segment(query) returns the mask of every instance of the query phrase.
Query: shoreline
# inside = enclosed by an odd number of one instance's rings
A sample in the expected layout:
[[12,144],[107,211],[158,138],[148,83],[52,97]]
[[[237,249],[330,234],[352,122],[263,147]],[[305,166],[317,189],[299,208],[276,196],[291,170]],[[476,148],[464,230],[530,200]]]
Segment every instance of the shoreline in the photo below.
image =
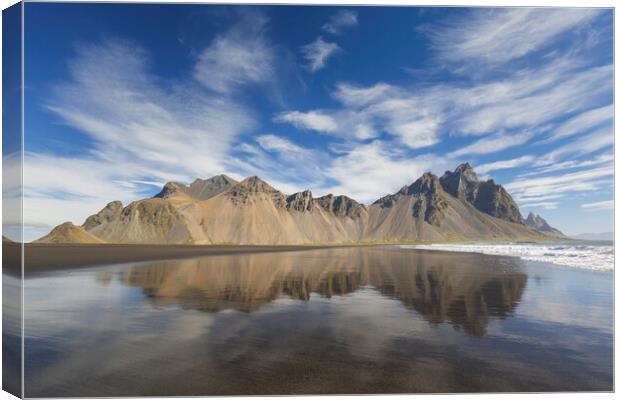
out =
[[[133,262],[193,258],[204,256],[280,252],[314,250],[319,249],[361,246],[340,244],[336,245],[210,245],[180,245],[138,244],[55,244],[28,243],[24,245],[24,256],[27,261],[24,273],[28,275],[42,272],[88,266]],[[3,242],[3,273],[8,273],[17,276],[21,274],[20,262],[21,254],[21,244],[16,242]]]
[[[401,245],[400,248],[417,251],[421,251],[449,253],[476,254],[494,257],[507,257],[519,259],[525,262],[558,267],[601,273],[614,273],[614,259],[613,250],[609,261],[609,253],[601,252],[580,253],[573,248],[569,248],[568,252],[562,253],[562,247],[567,245],[574,246],[572,242],[540,243],[530,243],[531,247],[525,251],[502,251],[501,248],[516,249],[529,243],[489,243],[480,242],[476,243],[457,243],[449,244],[435,243],[428,245]],[[590,248],[602,248],[613,246],[613,242],[600,245],[595,242],[589,244],[580,241],[577,243],[583,243]],[[537,252],[535,245],[555,245],[559,245],[558,249],[552,249],[543,248]],[[588,262],[580,262],[574,260],[584,260]]]
[[[110,243],[95,244],[77,243],[24,243],[24,253],[27,263],[24,271],[26,275],[49,271],[75,268],[80,267],[133,262],[180,259],[208,256],[299,251],[338,248],[388,246],[427,246],[432,244],[445,245],[498,244],[526,244],[559,243],[560,240],[528,241],[498,239],[492,240],[472,240],[422,241],[399,241],[307,244],[291,245],[262,245],[210,244],[206,245],[184,244],[132,244]],[[20,260],[21,242],[3,241],[3,258],[4,272],[16,276],[21,275]],[[423,251],[459,252],[447,249],[421,249]],[[561,242],[578,242],[578,240],[561,240]],[[474,251],[472,253],[485,254]]]

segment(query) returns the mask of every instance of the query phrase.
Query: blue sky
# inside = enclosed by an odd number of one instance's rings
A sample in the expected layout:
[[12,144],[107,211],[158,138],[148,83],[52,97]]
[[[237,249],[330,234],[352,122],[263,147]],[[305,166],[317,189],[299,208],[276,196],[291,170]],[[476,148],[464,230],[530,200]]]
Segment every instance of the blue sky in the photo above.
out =
[[493,177],[514,195],[525,217],[532,210],[566,233],[612,231],[613,163],[612,11],[591,9],[334,7],[77,4],[25,3],[26,152],[24,221],[28,240],[47,232],[50,227],[69,219],[78,224],[112,200],[127,202],[155,194],[166,181],[185,182],[224,173],[238,179],[256,174],[286,193],[310,188],[315,195],[346,194],[367,204],[412,182],[426,170],[439,174],[468,160],[482,177]]

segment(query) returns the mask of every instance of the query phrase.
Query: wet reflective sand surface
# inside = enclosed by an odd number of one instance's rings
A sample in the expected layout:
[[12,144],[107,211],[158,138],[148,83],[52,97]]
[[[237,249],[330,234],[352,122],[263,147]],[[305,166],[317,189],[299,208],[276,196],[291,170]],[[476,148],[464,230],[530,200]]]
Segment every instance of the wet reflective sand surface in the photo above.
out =
[[535,264],[504,257],[398,249],[394,247],[363,247],[276,253],[212,256],[199,259],[124,264],[55,271],[30,276],[25,284],[26,396],[90,396],[454,392],[612,390],[612,314],[613,278],[611,274]]

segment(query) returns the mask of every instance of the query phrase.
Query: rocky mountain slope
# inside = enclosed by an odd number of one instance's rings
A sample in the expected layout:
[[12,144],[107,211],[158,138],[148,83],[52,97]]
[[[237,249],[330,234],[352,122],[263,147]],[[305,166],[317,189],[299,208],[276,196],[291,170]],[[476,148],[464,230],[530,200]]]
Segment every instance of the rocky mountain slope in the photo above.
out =
[[287,195],[257,177],[250,177],[238,182],[224,175],[219,175],[206,180],[198,179],[188,186],[172,182],[165,185],[161,192],[152,198],[135,201],[126,206],[117,201],[111,202],[100,211],[86,219],[79,231],[93,236],[78,235],[76,229],[55,230],[40,240],[63,242],[97,239],[115,243],[262,244],[351,243],[502,239],[511,240],[519,239],[528,240],[544,239],[545,235],[526,225],[516,204],[504,188],[490,180],[480,182],[470,164],[462,164],[452,172],[448,171],[440,178],[430,173],[426,173],[410,185],[367,206],[343,195],[336,196],[331,194],[315,198],[309,190]]
[[481,181],[477,178],[476,174],[469,163],[460,164],[453,172],[447,170],[440,179],[441,183],[445,190],[453,196],[470,203],[477,209],[482,212],[505,220],[517,223],[523,223],[523,219],[517,205],[512,198],[501,185],[497,185],[492,179]]
[[161,192],[156,195],[157,198],[167,198],[179,193],[183,193],[192,198],[202,200],[206,200],[219,194],[225,191],[238,182],[228,176],[221,174],[205,180],[201,179],[197,179],[188,186],[186,186],[180,183],[172,182],[167,183],[163,188]]
[[525,220],[525,224],[533,229],[546,235],[557,237],[566,237],[562,232],[555,228],[549,225],[546,220],[539,215],[530,212]]
[[[456,197],[449,192],[438,177],[430,173],[426,173],[410,186],[403,187],[399,192],[379,199],[369,208],[370,216],[365,238],[377,241],[437,241],[471,239],[501,239],[536,238],[538,234],[523,224],[512,221],[513,215],[497,217],[479,210],[465,197]],[[509,208],[503,205],[500,209]]]

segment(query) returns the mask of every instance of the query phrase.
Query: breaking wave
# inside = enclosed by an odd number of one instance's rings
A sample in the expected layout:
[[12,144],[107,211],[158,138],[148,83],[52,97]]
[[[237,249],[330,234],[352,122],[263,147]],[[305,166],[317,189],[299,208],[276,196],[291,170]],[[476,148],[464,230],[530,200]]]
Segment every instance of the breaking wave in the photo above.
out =
[[458,252],[469,252],[494,255],[514,256],[525,260],[542,262],[578,268],[600,271],[612,271],[614,267],[614,249],[612,243],[590,243],[581,242],[577,243],[539,244],[523,243],[489,244],[441,244],[419,245],[402,245],[398,247],[403,248]]

